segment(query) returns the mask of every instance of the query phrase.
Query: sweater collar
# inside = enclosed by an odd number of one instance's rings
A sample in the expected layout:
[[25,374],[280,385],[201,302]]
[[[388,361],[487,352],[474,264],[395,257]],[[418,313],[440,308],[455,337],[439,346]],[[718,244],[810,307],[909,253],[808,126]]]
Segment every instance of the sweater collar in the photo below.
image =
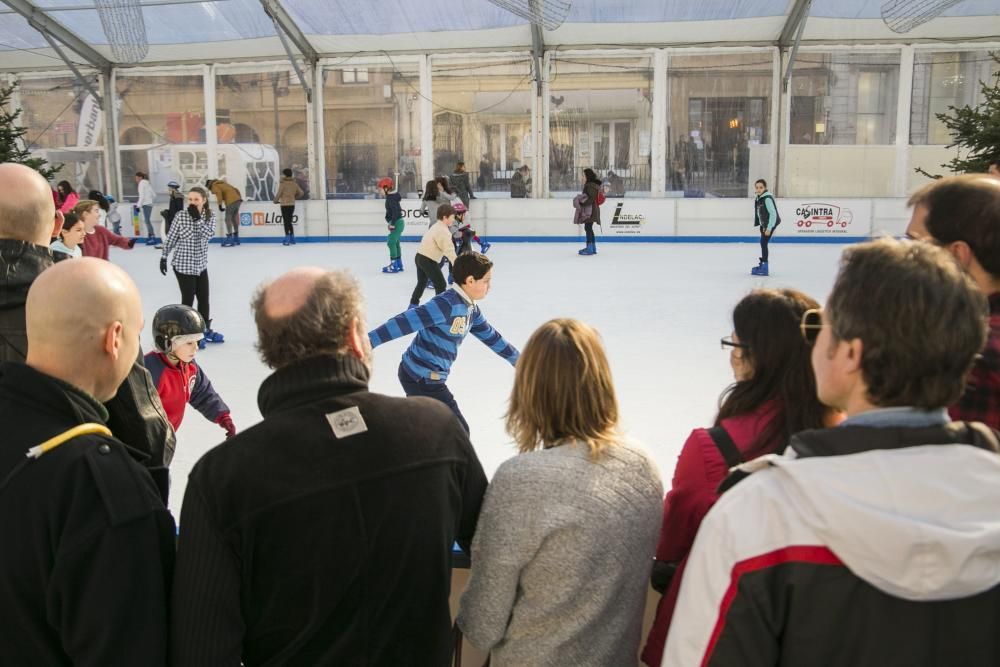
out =
[[278,369],[263,381],[258,394],[258,406],[263,417],[267,418],[277,412],[327,398],[367,390],[371,370],[361,360],[349,355],[337,356],[328,355],[304,359]]

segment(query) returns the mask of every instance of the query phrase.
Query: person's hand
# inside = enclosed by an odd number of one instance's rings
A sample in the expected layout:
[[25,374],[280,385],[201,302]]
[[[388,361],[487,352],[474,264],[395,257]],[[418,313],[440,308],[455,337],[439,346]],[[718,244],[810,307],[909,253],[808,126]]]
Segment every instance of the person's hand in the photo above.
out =
[[388,229],[390,232],[395,230],[395,225],[393,224],[389,224],[388,227]]
[[220,203],[219,207],[218,207],[220,212],[224,212],[225,211],[225,207],[221,204]]
[[136,238],[134,237],[128,240],[128,248],[131,249],[133,248],[136,242]]
[[161,257],[159,265],[160,271],[162,275],[167,276],[167,257]]
[[229,411],[221,415],[216,419],[216,423],[224,429],[226,433],[226,440],[236,435],[237,432]]

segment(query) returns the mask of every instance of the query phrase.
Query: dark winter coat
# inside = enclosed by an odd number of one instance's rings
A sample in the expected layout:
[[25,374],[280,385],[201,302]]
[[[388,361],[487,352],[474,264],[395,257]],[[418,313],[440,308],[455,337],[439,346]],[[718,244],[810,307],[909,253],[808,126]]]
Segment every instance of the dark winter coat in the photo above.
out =
[[33,282],[42,271],[52,266],[55,260],[49,248],[13,239],[0,239],[0,362],[11,361],[24,361],[27,354],[25,307],[28,290]]
[[391,192],[386,195],[385,206],[385,221],[389,224],[393,224],[397,221],[403,218],[403,212],[401,204],[401,194],[398,192]]
[[185,205],[185,196],[179,192],[175,194],[171,193],[168,206],[167,213],[165,217],[165,221],[167,225],[171,224],[175,215],[184,209]]
[[368,369],[355,358],[309,358],[274,372],[262,385],[257,399],[264,421],[206,453],[191,472],[184,499],[172,607],[172,661],[183,667],[281,664],[395,666],[447,666],[451,652],[449,598],[451,544],[471,542],[487,481],[464,429],[444,405],[432,399],[387,397],[367,391]]
[[[117,438],[146,455],[145,463],[153,472],[154,477],[165,491],[166,485],[166,467],[172,458],[176,440],[149,374],[142,364],[141,351],[131,372],[119,389],[117,394],[106,406],[110,414],[108,425]],[[27,351],[25,304],[29,287],[40,273],[54,263],[53,255],[48,248],[10,239],[0,239],[0,361],[24,361]]]
[[583,223],[589,222],[597,224],[601,224],[601,220],[600,207],[597,203],[598,193],[603,183],[599,180],[597,181],[587,181],[584,186],[583,193],[587,198],[581,202],[583,207],[591,207],[591,212],[589,218],[584,218]]
[[451,175],[449,181],[452,187],[464,205],[468,208],[473,192],[468,172],[456,172]]
[[5,427],[0,443],[0,480],[9,479],[0,491],[0,524],[4,532],[0,554],[0,662],[6,665],[165,665],[167,648],[167,606],[174,555],[175,526],[147,470],[136,461],[143,456],[112,437],[83,434],[31,460],[25,457],[26,450],[83,423],[105,424],[108,412],[93,397],[21,363],[0,364],[0,421]]

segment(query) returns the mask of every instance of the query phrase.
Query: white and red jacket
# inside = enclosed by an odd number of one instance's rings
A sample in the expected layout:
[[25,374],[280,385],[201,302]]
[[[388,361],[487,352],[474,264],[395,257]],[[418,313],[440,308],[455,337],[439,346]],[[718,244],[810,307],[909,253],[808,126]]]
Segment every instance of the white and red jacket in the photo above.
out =
[[688,561],[662,664],[671,667],[710,665],[839,665],[848,666],[935,665],[994,666],[1000,664],[1000,464],[997,434],[983,425],[957,422],[934,426],[910,427],[844,426],[794,435],[785,456],[770,455],[740,466],[753,474],[722,495],[702,523]]

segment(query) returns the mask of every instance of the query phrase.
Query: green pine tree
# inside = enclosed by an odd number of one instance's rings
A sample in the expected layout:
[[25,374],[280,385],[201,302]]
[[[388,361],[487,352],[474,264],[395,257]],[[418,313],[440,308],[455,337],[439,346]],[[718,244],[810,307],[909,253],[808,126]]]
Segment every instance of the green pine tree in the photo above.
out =
[[47,180],[51,180],[63,165],[51,165],[43,158],[33,157],[27,149],[24,137],[28,129],[18,125],[17,121],[21,113],[21,109],[11,109],[10,99],[17,85],[16,82],[8,86],[0,85],[0,163],[12,162],[25,165],[36,170]]
[[[983,101],[974,107],[966,106],[960,108],[949,105],[948,112],[935,115],[944,124],[951,134],[953,141],[947,148],[960,147],[966,153],[965,157],[957,157],[940,166],[955,173],[984,173],[992,161],[1000,158],[1000,69],[992,77],[992,83],[980,81],[980,88]],[[918,167],[916,171],[925,176],[937,179],[942,175],[934,175]],[[1000,64],[1000,53],[990,53],[991,57]]]

